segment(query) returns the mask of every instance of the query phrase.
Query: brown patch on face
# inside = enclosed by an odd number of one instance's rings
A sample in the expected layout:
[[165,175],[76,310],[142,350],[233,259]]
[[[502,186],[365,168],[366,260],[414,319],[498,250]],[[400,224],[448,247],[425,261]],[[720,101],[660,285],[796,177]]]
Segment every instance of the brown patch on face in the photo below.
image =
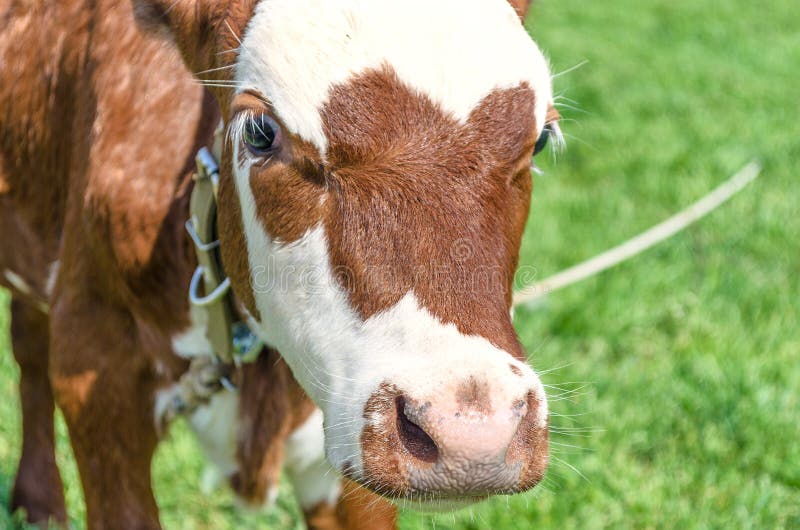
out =
[[509,365],[511,372],[515,375],[519,377],[523,377],[523,371],[522,373],[521,369],[516,366],[512,365]]
[[[283,125],[280,119],[270,111],[269,103],[254,93],[244,93],[236,96],[232,110],[233,116],[244,113],[269,115],[280,127],[280,140],[273,153],[254,159],[250,169],[250,188],[257,204],[259,220],[270,237],[280,242],[294,242],[320,221],[324,207],[322,200],[324,196],[323,165],[319,152],[313,145],[290,133]],[[250,155],[245,145],[239,147],[240,167]]]
[[549,451],[548,439],[549,435],[548,420],[543,427],[538,426],[539,419],[536,414],[529,412],[538,410],[539,401],[533,392],[529,392],[527,398],[527,409],[529,413],[523,418],[506,456],[506,461],[511,465],[518,463],[522,463],[517,491],[524,491],[531,488],[540,482],[544,476],[547,467]]
[[471,375],[466,381],[462,381],[458,386],[456,390],[456,397],[458,404],[467,409],[472,409],[485,414],[492,414],[489,384],[485,381],[480,381]]
[[296,136],[285,134],[283,147],[280,154],[263,168],[255,164],[251,169],[250,186],[258,205],[259,217],[267,233],[277,241],[290,242],[297,240],[320,221],[324,204],[320,202],[325,192],[320,185],[319,175],[321,164],[317,150]]
[[425,96],[403,84],[388,66],[368,72],[332,89],[329,100],[322,111],[324,129],[328,139],[328,189],[323,220],[329,242],[331,264],[356,311],[365,319],[395,304],[412,289],[421,304],[445,323],[454,323],[463,334],[484,336],[499,347],[522,359],[522,352],[508,314],[511,301],[511,286],[530,200],[531,182],[528,166],[536,134],[533,91],[526,85],[493,92],[477,106],[463,125]]

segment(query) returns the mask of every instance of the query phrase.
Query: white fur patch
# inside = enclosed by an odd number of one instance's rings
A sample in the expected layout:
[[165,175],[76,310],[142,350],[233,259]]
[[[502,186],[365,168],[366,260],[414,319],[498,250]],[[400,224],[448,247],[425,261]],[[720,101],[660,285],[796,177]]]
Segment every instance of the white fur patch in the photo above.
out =
[[204,309],[191,306],[190,311],[190,318],[191,324],[188,330],[176,335],[172,339],[172,343],[173,351],[181,357],[189,359],[202,356],[211,357],[214,355],[212,346],[206,335],[206,328],[207,314]]
[[330,88],[366,70],[387,64],[394,68],[401,80],[430,98],[463,122],[480,102],[495,89],[515,87],[526,81],[536,92],[536,122],[541,132],[552,95],[549,67],[543,55],[525,31],[513,9],[506,0],[413,0],[391,1],[363,0],[262,0],[258,5],[243,38],[236,74],[238,90],[252,89],[266,95],[278,115],[290,130],[316,146],[324,157],[327,145],[319,111],[327,100]]
[[310,416],[308,420],[289,436],[286,443],[285,469],[293,485],[298,502],[303,509],[310,509],[322,502],[334,505],[341,492],[341,481],[337,472],[333,470],[325,458],[325,452],[323,418],[321,411],[317,410]]
[[209,462],[214,467],[207,467],[204,472],[201,488],[206,492],[210,492],[220,483],[237,471],[236,446],[238,430],[238,395],[228,391],[220,391],[212,397],[208,405],[199,407],[189,418],[189,423],[197,438]]

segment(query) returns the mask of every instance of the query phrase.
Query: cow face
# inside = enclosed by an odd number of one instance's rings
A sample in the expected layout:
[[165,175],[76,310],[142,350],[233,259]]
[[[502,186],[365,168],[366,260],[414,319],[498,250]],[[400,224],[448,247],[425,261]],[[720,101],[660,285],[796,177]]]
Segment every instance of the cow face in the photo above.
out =
[[[230,78],[219,92],[226,121],[226,145],[220,201],[220,224],[225,262],[235,289],[251,313],[253,327],[282,354],[300,383],[325,415],[327,458],[338,471],[384,495],[454,506],[495,494],[527,490],[542,478],[547,463],[547,404],[542,385],[526,361],[509,317],[512,283],[531,192],[530,157],[545,131],[552,95],[548,65],[504,0],[457,0],[385,2],[370,0],[263,0],[247,9]],[[182,32],[183,47],[198,31]],[[212,46],[194,46],[211,58]],[[219,31],[235,30],[226,22]]]

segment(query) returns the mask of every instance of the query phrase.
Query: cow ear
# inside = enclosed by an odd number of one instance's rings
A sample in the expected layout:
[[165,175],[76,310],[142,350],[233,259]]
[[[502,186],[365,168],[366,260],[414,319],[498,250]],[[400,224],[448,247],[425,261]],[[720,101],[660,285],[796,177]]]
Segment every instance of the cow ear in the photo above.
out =
[[160,33],[175,42],[189,68],[193,73],[204,72],[233,63],[242,34],[251,16],[256,0],[132,0],[137,23],[145,30]]
[[528,11],[531,4],[531,0],[509,0],[511,4],[515,9],[522,20],[524,21],[526,17]]

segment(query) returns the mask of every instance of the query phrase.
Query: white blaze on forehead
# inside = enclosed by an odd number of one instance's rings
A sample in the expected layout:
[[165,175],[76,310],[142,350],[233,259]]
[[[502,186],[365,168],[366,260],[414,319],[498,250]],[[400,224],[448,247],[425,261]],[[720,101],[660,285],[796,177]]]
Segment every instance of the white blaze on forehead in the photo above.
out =
[[496,89],[513,88],[526,81],[536,92],[536,122],[539,129],[543,128],[548,105],[552,100],[549,68],[544,57],[525,31],[508,0],[262,0],[258,5],[245,33],[237,66],[236,79],[239,90],[252,89],[264,94],[289,129],[317,147],[324,156],[327,146],[319,111],[327,100],[330,88],[366,70],[388,64],[395,70],[402,81],[429,97],[463,122],[482,99]]

